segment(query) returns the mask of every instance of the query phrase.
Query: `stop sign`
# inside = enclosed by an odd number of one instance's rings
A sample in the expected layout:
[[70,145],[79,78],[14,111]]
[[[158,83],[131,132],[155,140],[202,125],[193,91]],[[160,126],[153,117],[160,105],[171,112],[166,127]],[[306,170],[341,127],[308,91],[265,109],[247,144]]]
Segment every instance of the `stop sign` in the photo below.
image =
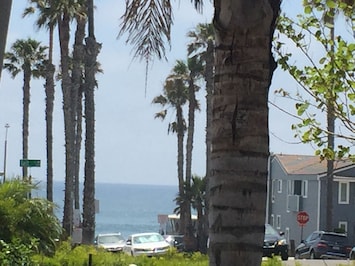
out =
[[297,216],[297,222],[302,226],[306,224],[309,220],[309,216],[307,212],[303,211],[302,211],[298,213]]

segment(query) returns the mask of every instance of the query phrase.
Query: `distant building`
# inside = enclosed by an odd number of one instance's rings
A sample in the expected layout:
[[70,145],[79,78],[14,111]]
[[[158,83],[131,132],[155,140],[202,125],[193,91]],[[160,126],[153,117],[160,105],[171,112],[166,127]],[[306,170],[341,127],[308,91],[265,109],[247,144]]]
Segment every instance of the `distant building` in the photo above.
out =
[[[272,225],[278,230],[284,232],[287,239],[295,243],[296,246],[311,233],[316,230],[325,230],[326,222],[326,191],[327,161],[320,161],[320,157],[314,156],[275,154],[270,156],[270,161],[268,181],[268,195],[266,221]],[[339,160],[334,162],[333,199],[333,228],[343,230],[347,234],[351,244],[355,245],[355,164],[349,160]],[[309,216],[309,220],[303,228],[297,223],[297,214],[301,211],[307,212]]]

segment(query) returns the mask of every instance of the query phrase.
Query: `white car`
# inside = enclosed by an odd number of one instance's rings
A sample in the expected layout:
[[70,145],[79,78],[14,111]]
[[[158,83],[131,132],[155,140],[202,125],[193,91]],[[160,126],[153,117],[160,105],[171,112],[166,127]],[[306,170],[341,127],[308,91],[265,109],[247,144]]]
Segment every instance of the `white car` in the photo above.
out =
[[355,260],[355,248],[354,246],[350,252],[349,257],[350,260]]
[[95,246],[99,248],[103,248],[108,251],[113,252],[120,252],[122,251],[124,246],[125,246],[125,240],[121,234],[119,233],[109,233],[105,234],[99,234],[95,237],[94,244]]
[[158,233],[153,232],[151,233],[144,233],[134,234],[128,237],[126,244],[123,249],[123,251],[134,256],[143,255],[152,256],[164,254],[168,251],[170,246],[168,242],[164,239],[162,235]]

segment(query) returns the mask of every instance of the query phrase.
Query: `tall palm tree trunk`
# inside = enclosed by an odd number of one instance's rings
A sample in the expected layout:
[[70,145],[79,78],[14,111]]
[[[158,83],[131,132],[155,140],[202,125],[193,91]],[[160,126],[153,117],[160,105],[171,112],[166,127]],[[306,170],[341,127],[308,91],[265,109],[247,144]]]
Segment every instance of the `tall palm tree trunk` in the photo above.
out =
[[75,37],[73,53],[73,62],[72,81],[74,89],[72,102],[73,100],[75,108],[73,111],[75,116],[75,136],[74,143],[75,141],[74,156],[74,207],[77,211],[80,207],[80,194],[79,190],[80,184],[79,180],[80,158],[80,154],[82,138],[82,100],[83,74],[82,67],[84,63],[85,57],[85,50],[84,43],[86,22],[86,18],[78,16],[76,17],[77,27],[75,33]]
[[211,136],[212,114],[212,98],[214,85],[213,81],[214,71],[214,42],[209,40],[207,48],[207,53],[205,74],[206,86],[206,191],[205,208],[205,212],[203,216],[204,241],[207,242],[209,231],[208,232],[209,225],[208,221],[209,209],[209,179],[210,175],[211,153]]
[[49,52],[48,61],[46,65],[46,74],[45,72],[46,80],[45,86],[46,100],[45,99],[46,105],[45,115],[46,123],[46,146],[47,168],[47,187],[46,191],[47,195],[47,200],[53,202],[53,120],[54,98],[54,78],[55,68],[52,61],[53,51],[53,35],[54,27],[52,24],[49,29]]
[[81,209],[80,208],[80,157],[82,141],[82,135],[83,131],[82,127],[83,113],[83,103],[82,105],[83,97],[83,89],[84,85],[83,83],[77,93],[77,99],[76,114],[77,112],[76,119],[75,144],[75,155],[74,186],[74,208],[77,210]]
[[[188,118],[188,125],[186,147],[186,170],[185,181],[186,191],[189,191],[191,186],[192,172],[192,160],[193,142],[195,122],[195,114],[196,106],[195,89],[194,84],[193,77],[190,77],[189,84],[189,89],[188,93],[189,97]],[[185,235],[188,239],[187,238],[187,243],[191,245],[191,247],[187,247],[187,249],[196,249],[193,245],[194,241],[193,240],[193,227],[191,217],[191,197],[185,197],[186,201],[184,201],[185,207],[185,227],[184,232],[185,230]]]
[[[183,171],[184,165],[184,150],[183,146],[184,140],[184,135],[183,114],[182,108],[181,106],[177,106],[176,110],[177,114],[177,150],[178,154],[177,163],[178,179],[179,193],[180,195],[184,195],[185,191],[184,184],[184,175]],[[180,206],[180,218],[179,233],[181,234],[185,234],[186,225],[186,204],[182,204],[182,206]]]
[[86,40],[85,80],[85,121],[86,128],[85,151],[85,168],[84,191],[83,214],[83,244],[90,244],[93,242],[95,234],[95,112],[94,89],[96,84],[95,75],[97,71],[97,59],[101,46],[96,41],[94,33],[94,23],[93,0],[87,0],[88,10],[88,28],[89,36]]
[[[30,90],[31,70],[30,65],[26,64],[24,66],[24,76],[23,97],[23,118],[22,139],[23,143],[22,148],[22,153],[23,159],[28,159],[28,149],[29,127],[29,116],[30,94]],[[22,169],[23,179],[27,181],[28,175],[28,170],[27,166],[23,166]]]
[[216,61],[215,88],[213,96],[213,110],[211,167],[209,185],[210,206],[209,211],[210,241],[210,265],[243,265],[261,265],[265,223],[267,168],[269,152],[268,117],[268,91],[276,64],[271,53],[271,44],[275,27],[275,21],[278,15],[280,6],[280,0],[264,0],[254,1],[232,0],[214,1],[215,10],[214,23],[216,34]]
[[73,221],[73,197],[74,161],[74,149],[75,127],[75,114],[73,113],[72,90],[72,84],[69,72],[69,37],[70,33],[69,26],[69,16],[65,11],[58,24],[60,44],[61,58],[62,87],[63,99],[64,124],[65,136],[65,159],[66,163],[65,178],[65,185],[64,206],[63,219],[62,223],[67,235],[71,236]]

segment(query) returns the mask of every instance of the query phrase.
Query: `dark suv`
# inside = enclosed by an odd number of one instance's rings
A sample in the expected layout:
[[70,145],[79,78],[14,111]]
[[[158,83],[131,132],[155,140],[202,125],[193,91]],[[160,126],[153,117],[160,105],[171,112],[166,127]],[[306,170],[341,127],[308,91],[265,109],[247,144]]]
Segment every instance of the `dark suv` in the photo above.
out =
[[288,245],[286,240],[283,236],[283,232],[281,234],[274,229],[270,224],[266,224],[265,227],[265,235],[263,247],[263,256],[267,256],[270,257],[274,255],[280,255],[282,260],[288,260]]
[[295,259],[306,258],[315,259],[324,258],[347,259],[351,250],[348,239],[346,235],[332,232],[315,231],[304,240],[300,242],[302,243],[295,249]]

